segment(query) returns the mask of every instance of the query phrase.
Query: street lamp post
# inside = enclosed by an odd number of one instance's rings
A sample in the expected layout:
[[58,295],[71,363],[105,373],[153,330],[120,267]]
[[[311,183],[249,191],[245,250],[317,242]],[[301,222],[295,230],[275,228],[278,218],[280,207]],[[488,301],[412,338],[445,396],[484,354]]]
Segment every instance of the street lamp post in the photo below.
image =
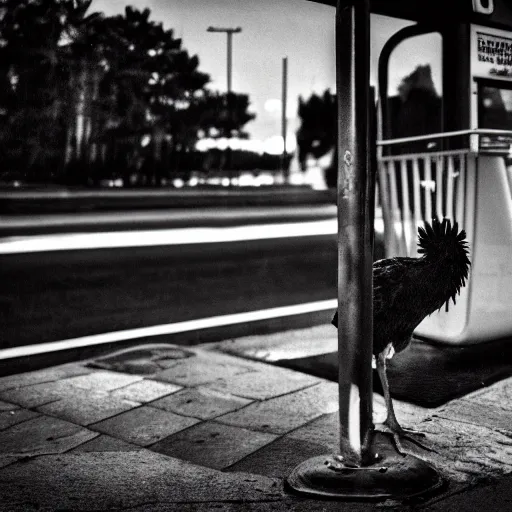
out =
[[[241,27],[233,28],[222,28],[210,26],[207,30],[209,32],[223,32],[227,34],[227,94],[225,100],[225,106],[229,113],[229,98],[232,88],[232,37],[234,33],[239,33],[242,31]],[[231,148],[228,146],[225,153],[226,157],[226,165],[229,170],[231,167],[231,163],[232,159],[231,154]],[[232,137],[231,129],[229,129],[228,137]]]
[[232,83],[231,79],[232,71],[232,37],[234,33],[239,33],[242,31],[241,27],[233,28],[221,28],[209,26],[207,30],[209,32],[223,32],[227,34],[227,92],[230,93],[232,88]]
[[283,144],[283,150],[281,162],[281,166],[284,176],[285,182],[288,183],[289,181],[289,169],[286,165],[286,158],[287,154],[286,145],[287,123],[286,111],[287,101],[287,90],[288,68],[288,61],[287,57],[284,57],[282,63],[282,115],[281,124]]

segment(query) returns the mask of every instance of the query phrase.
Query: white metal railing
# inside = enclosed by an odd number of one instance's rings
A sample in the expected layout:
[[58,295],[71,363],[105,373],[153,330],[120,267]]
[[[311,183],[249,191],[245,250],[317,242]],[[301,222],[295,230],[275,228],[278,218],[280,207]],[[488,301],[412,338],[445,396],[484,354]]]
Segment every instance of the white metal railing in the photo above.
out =
[[447,138],[466,135],[470,136],[470,141],[477,141],[476,146],[470,142],[470,149],[478,151],[478,144],[479,136],[486,136],[484,135],[493,136],[505,136],[512,137],[512,130],[490,129],[469,129],[465,130],[461,130],[449,132],[445,132],[401,138],[382,140],[377,141],[377,146],[379,147],[403,144],[413,142],[423,141],[442,138],[446,139]]
[[[512,321],[509,313],[512,308],[512,265],[510,257],[512,246],[512,166],[507,167],[506,157],[512,157],[512,131],[481,129],[405,138],[379,142],[377,174],[384,226],[386,256],[417,256],[417,227],[434,216],[450,218],[466,231],[472,262],[467,286],[462,289],[456,305],[450,306],[450,311],[440,311],[424,319],[414,332],[419,336],[449,344],[459,345],[479,343],[493,339],[511,337]],[[458,148],[445,151],[432,151],[428,141],[464,136]],[[399,143],[408,145],[401,147],[410,154],[384,155],[383,147],[400,148]],[[426,147],[415,153],[408,149],[415,146]],[[407,144],[426,140],[426,144]]]
[[458,150],[387,156],[380,156],[378,163],[378,187],[382,208],[385,230],[386,255],[401,255],[416,256],[417,229],[426,220],[430,221],[433,217],[448,218],[459,223],[461,227],[465,225],[465,187],[467,167],[468,149]]
[[[482,153],[496,153],[512,155],[512,130],[486,129],[470,129],[377,141],[378,153],[378,193],[382,207],[386,256],[401,255],[415,256],[417,252],[417,228],[434,217],[442,218],[446,217],[467,229],[466,190],[468,159]],[[428,151],[396,155],[383,156],[383,148],[424,141],[454,138],[468,135],[468,141],[462,149],[443,151]],[[503,143],[504,147],[499,149],[481,146],[482,138],[487,136]]]

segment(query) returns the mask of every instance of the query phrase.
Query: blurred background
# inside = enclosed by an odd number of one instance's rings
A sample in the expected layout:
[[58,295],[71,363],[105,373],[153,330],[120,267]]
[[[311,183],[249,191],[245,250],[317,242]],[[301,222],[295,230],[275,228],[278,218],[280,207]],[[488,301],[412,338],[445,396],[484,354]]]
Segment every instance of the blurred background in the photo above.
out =
[[[246,186],[283,184],[307,185],[320,189],[334,186],[333,147],[336,135],[334,24],[333,7],[303,0],[262,1],[192,0],[186,2],[159,0],[108,1],[104,0],[2,0],[1,6],[0,131],[0,186],[55,185],[90,187],[121,187]],[[376,64],[380,48],[391,34],[409,22],[372,15],[372,24],[379,29],[372,43],[372,84],[376,82]],[[390,87],[395,89],[417,58],[408,51],[398,55],[404,72],[391,73]],[[422,60],[429,61],[428,53],[437,50],[427,45],[422,48]],[[437,83],[441,68],[432,68],[432,77]]]
[[[241,335],[329,323],[337,302],[337,248],[336,167],[337,113],[335,79],[334,8],[306,0],[187,0],[0,0],[0,319],[3,330],[0,360],[37,354],[158,337],[186,344]],[[441,42],[437,34],[418,37],[393,51],[389,68],[388,92],[395,136],[417,133],[419,110],[433,114],[421,133],[435,133],[441,99]],[[377,58],[389,36],[412,22],[372,14],[371,85],[377,86]],[[377,194],[375,260],[383,256],[383,221]],[[418,90],[423,92],[411,100],[416,109],[401,101]]]

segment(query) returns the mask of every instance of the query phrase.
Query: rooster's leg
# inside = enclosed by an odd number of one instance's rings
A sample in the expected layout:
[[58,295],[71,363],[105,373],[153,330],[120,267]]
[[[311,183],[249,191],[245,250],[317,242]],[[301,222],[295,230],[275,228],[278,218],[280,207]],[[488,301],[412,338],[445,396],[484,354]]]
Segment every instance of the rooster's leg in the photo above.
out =
[[411,441],[415,444],[427,450],[433,451],[409,435],[411,433],[424,436],[424,434],[413,431],[409,432],[403,428],[399,424],[395,414],[387,377],[386,368],[386,351],[385,351],[377,355],[376,367],[382,385],[387,412],[387,417],[383,424],[386,432],[392,433],[397,450],[400,454],[405,455],[400,439],[407,439]]

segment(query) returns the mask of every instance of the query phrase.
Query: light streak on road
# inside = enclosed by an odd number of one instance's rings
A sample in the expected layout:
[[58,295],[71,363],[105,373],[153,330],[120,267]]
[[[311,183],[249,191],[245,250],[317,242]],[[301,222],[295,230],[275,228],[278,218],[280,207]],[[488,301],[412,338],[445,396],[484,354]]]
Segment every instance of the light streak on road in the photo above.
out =
[[[296,222],[226,227],[202,227],[149,230],[118,231],[94,233],[75,233],[36,235],[19,237],[6,237],[0,241],[0,255],[75,250],[161,246],[210,244],[215,243],[229,243],[247,241],[316,236],[337,235],[337,219],[331,219],[323,220],[304,222]],[[376,219],[375,226],[376,231],[382,233],[383,229],[382,219]]]
[[37,355],[110,343],[163,335],[175,334],[212,328],[246,323],[331,310],[337,308],[337,298],[314,302],[273,308],[218,316],[152,326],[112,332],[86,336],[59,341],[14,347],[0,350],[0,360]]
[[116,232],[56,234],[6,238],[0,242],[0,254],[8,254],[76,250],[133,247],[222,243],[245,241],[328,235],[335,235],[337,231],[337,219],[329,219],[318,221],[254,225],[230,227],[203,227],[151,230],[143,230]]

